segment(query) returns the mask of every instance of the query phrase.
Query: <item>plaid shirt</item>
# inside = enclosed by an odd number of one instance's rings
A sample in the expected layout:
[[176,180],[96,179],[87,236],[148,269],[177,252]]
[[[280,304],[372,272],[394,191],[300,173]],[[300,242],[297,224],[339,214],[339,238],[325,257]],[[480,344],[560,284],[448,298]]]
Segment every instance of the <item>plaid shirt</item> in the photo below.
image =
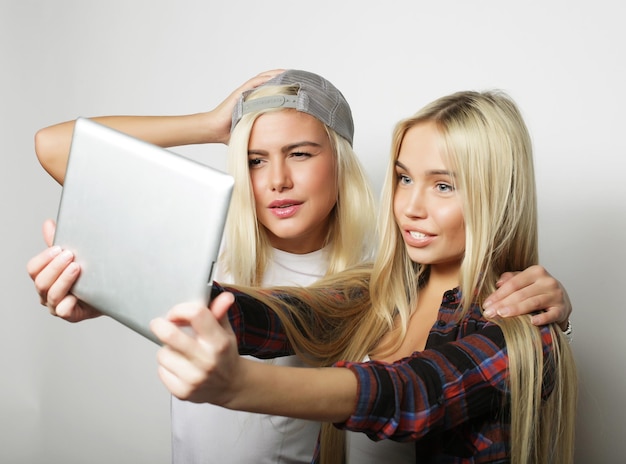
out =
[[[425,350],[391,364],[374,361],[364,363],[338,362],[336,366],[352,369],[358,380],[357,404],[355,412],[345,422],[334,425],[348,430],[365,433],[374,440],[387,439],[416,442],[416,458],[418,463],[509,463],[508,360],[504,337],[499,327],[483,318],[479,307],[474,304],[460,322],[457,318],[460,291],[456,289],[445,292],[436,322],[430,332]],[[293,353],[281,323],[271,311],[246,295],[234,291],[236,298],[235,309],[228,314],[239,341],[241,354],[252,354],[259,357],[271,357]],[[545,359],[549,357],[552,346],[549,330],[544,327],[541,331]],[[551,384],[547,380],[543,386],[544,396],[551,392]],[[288,302],[306,310],[306,301]],[[215,285],[214,292],[223,291],[222,287]]]

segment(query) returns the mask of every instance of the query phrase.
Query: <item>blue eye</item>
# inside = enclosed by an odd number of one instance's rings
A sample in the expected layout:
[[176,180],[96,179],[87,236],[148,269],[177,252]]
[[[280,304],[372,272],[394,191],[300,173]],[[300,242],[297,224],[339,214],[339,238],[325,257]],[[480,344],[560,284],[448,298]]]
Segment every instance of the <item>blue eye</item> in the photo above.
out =
[[397,175],[398,183],[404,185],[409,185],[412,183],[412,179],[408,176],[404,174],[399,174]]
[[453,186],[449,184],[443,183],[439,183],[436,185],[436,189],[440,192],[445,193],[451,192],[455,190]]

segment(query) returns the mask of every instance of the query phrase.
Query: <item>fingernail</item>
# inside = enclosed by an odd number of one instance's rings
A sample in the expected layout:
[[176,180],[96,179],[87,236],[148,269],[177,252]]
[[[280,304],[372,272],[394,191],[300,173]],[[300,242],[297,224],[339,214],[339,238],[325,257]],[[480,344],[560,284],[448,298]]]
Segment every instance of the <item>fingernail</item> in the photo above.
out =
[[51,257],[55,257],[61,253],[61,247],[57,246],[54,246],[49,249],[49,256]]
[[510,312],[509,308],[503,308],[499,310],[498,311],[498,315],[502,317],[504,317],[508,316]]
[[483,302],[483,308],[485,308],[485,309],[491,305],[492,303],[493,302],[489,299],[488,299]]
[[66,250],[60,254],[61,259],[64,261],[70,261],[72,258],[72,254],[70,251]]
[[484,316],[488,318],[490,318],[494,317],[495,313],[492,309],[485,309],[483,313]]

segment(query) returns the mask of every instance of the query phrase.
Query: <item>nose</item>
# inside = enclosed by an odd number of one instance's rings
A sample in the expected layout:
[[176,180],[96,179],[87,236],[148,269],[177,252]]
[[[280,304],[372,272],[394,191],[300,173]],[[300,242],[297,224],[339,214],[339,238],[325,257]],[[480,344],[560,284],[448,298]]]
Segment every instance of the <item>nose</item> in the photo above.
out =
[[404,213],[407,217],[412,218],[418,218],[427,216],[426,210],[425,193],[416,187],[407,192],[405,205],[404,206]]
[[272,191],[276,191],[280,192],[284,190],[292,187],[293,185],[289,170],[284,161],[281,160],[270,163],[270,171],[269,186]]

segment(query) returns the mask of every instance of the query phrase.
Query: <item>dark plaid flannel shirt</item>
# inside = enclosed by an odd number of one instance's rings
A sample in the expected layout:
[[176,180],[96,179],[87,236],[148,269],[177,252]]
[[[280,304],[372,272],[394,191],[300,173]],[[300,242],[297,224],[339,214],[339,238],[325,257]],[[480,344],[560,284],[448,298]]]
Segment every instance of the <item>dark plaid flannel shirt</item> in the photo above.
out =
[[[483,318],[479,307],[474,304],[462,319],[458,321],[459,289],[445,292],[437,321],[431,329],[425,350],[391,364],[373,361],[363,363],[339,362],[335,366],[348,368],[354,372],[358,380],[357,404],[354,412],[345,422],[336,424],[339,428],[365,433],[374,440],[389,439],[400,441],[415,441],[417,463],[509,463],[509,418],[507,390],[508,360],[504,337],[499,327]],[[235,292],[236,301],[228,316],[240,343],[240,352],[263,358],[294,354],[280,320],[266,307],[245,294]],[[552,340],[548,328],[540,328],[544,350],[544,358],[548,363],[552,347]],[[553,385],[546,378],[543,387],[544,395],[548,395]],[[213,294],[230,289],[214,284]],[[306,311],[306,302],[298,301],[298,306]]]

